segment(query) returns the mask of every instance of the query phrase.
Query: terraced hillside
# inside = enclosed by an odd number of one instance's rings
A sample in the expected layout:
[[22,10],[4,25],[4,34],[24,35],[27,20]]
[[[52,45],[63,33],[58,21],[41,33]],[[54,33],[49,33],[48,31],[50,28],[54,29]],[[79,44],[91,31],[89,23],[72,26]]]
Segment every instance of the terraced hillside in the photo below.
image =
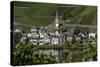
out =
[[39,3],[34,3],[30,2],[32,3],[24,2],[20,2],[16,1],[15,3],[14,1],[14,22],[18,23],[19,24],[34,25],[48,25],[54,21],[55,15],[56,10],[58,10],[60,19],[61,19],[67,24],[81,24],[90,25],[94,25],[98,24],[96,22],[96,17],[97,19],[96,14],[97,10],[96,6],[89,6],[69,5],[59,4],[55,4]]

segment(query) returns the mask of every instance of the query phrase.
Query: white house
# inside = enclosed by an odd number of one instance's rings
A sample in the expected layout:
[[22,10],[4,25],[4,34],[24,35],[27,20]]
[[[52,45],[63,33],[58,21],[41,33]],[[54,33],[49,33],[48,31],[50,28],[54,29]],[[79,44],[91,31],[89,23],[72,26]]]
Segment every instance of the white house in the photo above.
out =
[[36,32],[38,30],[35,28],[31,28],[31,32]]
[[25,40],[28,38],[24,37],[21,37],[20,41],[21,43],[25,43]]
[[39,36],[40,35],[36,33],[32,33],[32,37],[34,38],[38,38]]
[[27,35],[30,39],[32,37],[32,33],[28,33]]
[[50,38],[48,37],[44,37],[46,38],[43,38],[44,43],[50,43]]
[[59,44],[59,38],[57,37],[52,37],[51,44]]
[[21,34],[22,30],[20,29],[15,29],[14,32],[20,32]]
[[44,43],[43,39],[40,39],[39,41],[39,45],[43,45]]
[[79,33],[79,36],[85,37],[86,36],[82,33]]
[[96,38],[96,33],[90,33],[88,34],[89,38],[93,37],[91,38]]
[[33,45],[37,45],[37,42],[39,42],[35,39],[31,39],[28,41],[32,42]]

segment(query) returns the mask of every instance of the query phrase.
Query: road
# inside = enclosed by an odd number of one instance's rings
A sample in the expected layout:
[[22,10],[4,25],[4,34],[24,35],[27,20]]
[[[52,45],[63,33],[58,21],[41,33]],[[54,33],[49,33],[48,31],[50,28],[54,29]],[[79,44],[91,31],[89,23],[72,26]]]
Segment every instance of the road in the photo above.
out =
[[98,26],[94,25],[88,25],[76,24],[67,24],[64,26],[73,26],[84,27],[95,28]]
[[[68,26],[72,26],[75,27],[73,26],[83,27],[96,28],[98,26],[94,25],[88,25],[76,24],[64,24],[64,27]],[[14,23],[14,25],[23,26],[30,27],[34,25],[26,24],[18,23]]]

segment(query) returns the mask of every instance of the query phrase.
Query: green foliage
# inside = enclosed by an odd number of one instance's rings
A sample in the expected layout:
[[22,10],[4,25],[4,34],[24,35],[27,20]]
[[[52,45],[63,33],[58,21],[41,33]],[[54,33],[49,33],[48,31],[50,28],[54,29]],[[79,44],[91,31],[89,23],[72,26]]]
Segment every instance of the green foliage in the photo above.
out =
[[76,43],[76,38],[73,34],[73,37],[71,43],[74,44]]
[[74,34],[78,35],[81,31],[81,33],[86,33],[87,32],[88,34],[89,30],[89,27],[81,27],[77,26],[76,25]]
[[19,43],[22,36],[22,33],[17,32],[15,33],[16,32],[13,33],[14,37],[14,43],[17,44]]
[[16,46],[13,51],[13,62],[12,60],[14,66],[15,65],[26,65],[39,64],[45,64],[52,63],[56,63],[56,62],[53,57],[49,56],[45,54],[40,54],[36,51],[38,51],[35,47],[34,49],[34,44],[33,46],[31,42],[27,43],[29,44],[22,45],[20,44],[16,45]]
[[[30,42],[27,42],[29,43],[23,45],[19,44],[17,44],[15,48],[13,50],[13,65],[26,65],[41,64],[45,64],[60,63],[64,63],[77,62],[92,61],[96,61],[97,59],[97,47],[96,42],[95,40],[91,40],[91,43],[90,40],[88,40],[88,43],[82,44],[76,44],[78,43],[72,44],[69,46],[67,42],[63,45],[34,45]],[[60,51],[60,54],[64,56],[64,60],[62,61],[57,61],[54,56],[51,56],[43,53],[39,53],[38,49],[39,50],[51,50],[49,49],[53,50],[57,50]],[[67,51],[67,55],[66,53]]]

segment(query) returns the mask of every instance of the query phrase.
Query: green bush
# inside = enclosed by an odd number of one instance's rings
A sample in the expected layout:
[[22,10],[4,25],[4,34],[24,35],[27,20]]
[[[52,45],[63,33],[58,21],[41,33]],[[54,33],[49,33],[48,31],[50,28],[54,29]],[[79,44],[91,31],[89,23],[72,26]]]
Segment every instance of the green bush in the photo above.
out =
[[16,46],[13,51],[13,62],[12,60],[14,66],[15,65],[26,65],[39,64],[45,64],[52,63],[56,63],[56,62],[53,57],[49,56],[45,54],[40,54],[36,51],[39,51],[33,46],[35,45],[31,45],[33,44],[29,42],[28,44],[24,45],[19,44],[17,45]]
[[[66,62],[64,63],[68,62],[67,63],[71,62],[75,62],[90,61],[96,61],[97,59],[97,47],[96,43],[89,43],[88,41],[88,43],[81,46],[78,44],[71,44],[69,47],[67,43],[66,43],[63,45],[32,45],[31,41],[30,43],[29,41],[28,43],[24,45],[18,44],[16,46],[13,50],[13,65],[26,65],[41,64],[46,64],[59,63]],[[64,53],[64,50],[68,50],[68,54],[66,55],[65,56],[63,61],[58,61],[60,62],[56,61],[56,60],[54,56],[50,56],[45,54],[41,54],[37,51],[42,49],[43,50],[51,50],[49,49],[53,50],[57,50],[61,51],[60,50]]]

